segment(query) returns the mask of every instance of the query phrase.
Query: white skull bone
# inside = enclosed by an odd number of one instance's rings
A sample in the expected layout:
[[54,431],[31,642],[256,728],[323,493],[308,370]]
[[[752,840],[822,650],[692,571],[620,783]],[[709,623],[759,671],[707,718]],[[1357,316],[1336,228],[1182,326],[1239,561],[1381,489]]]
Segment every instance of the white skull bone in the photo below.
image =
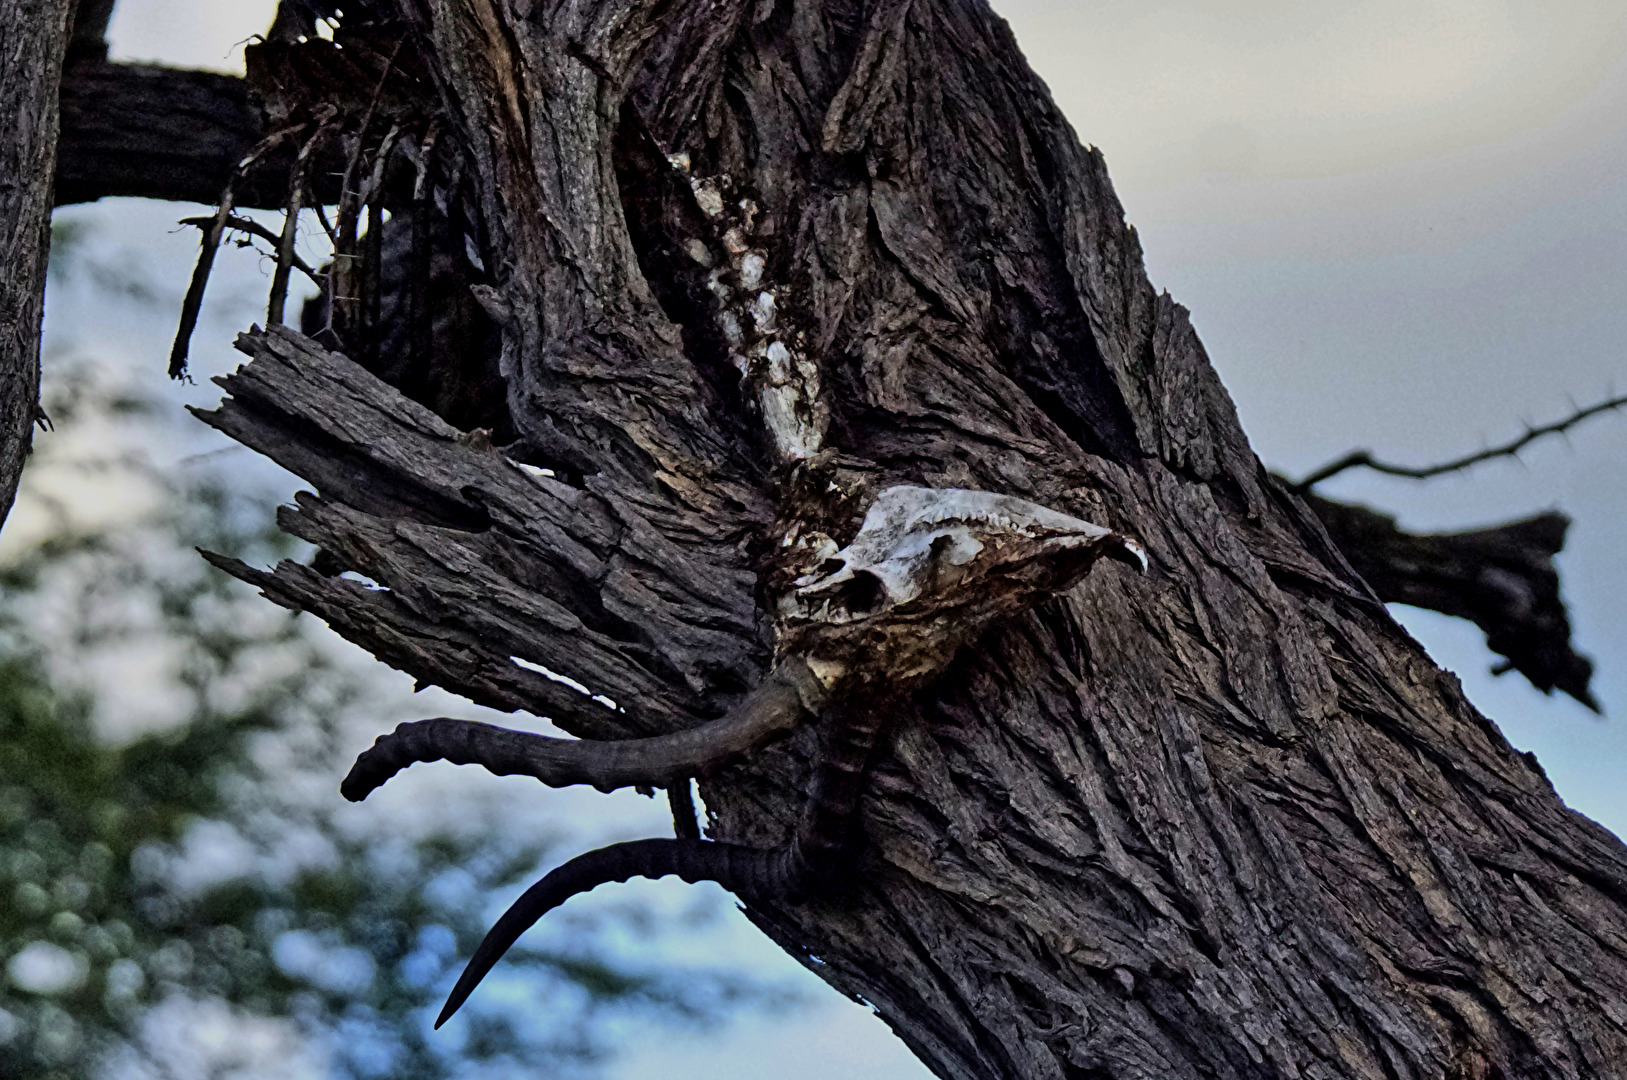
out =
[[869,509],[857,535],[847,547],[831,552],[828,540],[820,562],[796,581],[779,606],[782,646],[797,640],[816,654],[843,654],[842,669],[864,658],[898,676],[916,676],[947,661],[954,648],[997,616],[1014,613],[1074,584],[1102,555],[1132,562],[1146,570],[1146,556],[1138,544],[1103,527],[1013,496],[963,489],[934,489],[904,485],[886,489]]

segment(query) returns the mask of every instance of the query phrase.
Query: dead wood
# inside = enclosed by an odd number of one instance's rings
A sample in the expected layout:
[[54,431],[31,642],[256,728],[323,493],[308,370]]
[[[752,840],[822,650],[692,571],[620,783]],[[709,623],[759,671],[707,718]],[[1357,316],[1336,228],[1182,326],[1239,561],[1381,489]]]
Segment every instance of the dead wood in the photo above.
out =
[[1570,522],[1564,515],[1551,512],[1485,529],[1452,533],[1418,534],[1399,529],[1394,518],[1361,506],[1336,503],[1313,495],[1305,499],[1358,572],[1385,602],[1403,603],[1474,621],[1486,633],[1488,648],[1507,658],[1503,670],[1516,670],[1546,694],[1557,688],[1596,712],[1600,708],[1589,687],[1594,664],[1573,649],[1568,612],[1560,594],[1560,578],[1553,558],[1561,551]]
[[[146,65],[81,62],[67,70],[61,82],[61,136],[56,170],[55,204],[64,205],[118,195],[214,204],[235,167],[265,133],[262,117],[252,102],[246,80],[210,72],[184,71]],[[234,204],[249,208],[277,208],[285,202],[291,153],[284,153],[247,178],[237,189]],[[331,170],[316,169],[319,180]]]

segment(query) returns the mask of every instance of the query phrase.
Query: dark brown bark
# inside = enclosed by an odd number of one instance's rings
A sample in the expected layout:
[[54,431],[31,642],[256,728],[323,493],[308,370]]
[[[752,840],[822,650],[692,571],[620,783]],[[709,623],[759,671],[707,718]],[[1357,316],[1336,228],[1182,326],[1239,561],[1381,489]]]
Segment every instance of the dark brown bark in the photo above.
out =
[[1488,647],[1507,658],[1500,670],[1517,670],[1545,694],[1557,688],[1597,712],[1600,708],[1589,687],[1594,665],[1575,651],[1554,558],[1562,550],[1570,519],[1552,512],[1490,528],[1457,533],[1413,534],[1398,528],[1394,518],[1364,507],[1342,504],[1311,495],[1305,500],[1354,567],[1384,602],[1404,603],[1471,620],[1486,632]]
[[[57,206],[117,195],[205,202],[217,197],[235,165],[263,134],[263,125],[245,80],[213,73],[85,62],[65,72],[55,197]],[[1516,670],[1545,692],[1558,689],[1597,709],[1589,687],[1592,664],[1575,652],[1552,564],[1564,531],[1539,530],[1555,547],[1522,545],[1513,568],[1504,557],[1497,566],[1520,577],[1532,600],[1528,606],[1486,584],[1486,552],[1479,547],[1461,548],[1448,538],[1410,534],[1375,512],[1316,496],[1307,500],[1344,554],[1384,600],[1411,604],[1477,621]],[[407,228],[386,229],[384,311],[378,346],[385,379],[464,428],[487,427],[508,437],[508,415],[480,391],[496,377],[495,331],[470,295],[456,236],[442,225],[429,234],[429,273],[416,272]],[[236,190],[235,205],[278,209],[286,198],[286,154],[249,173]],[[425,291],[411,310],[432,313],[427,345],[415,351],[408,309],[414,287]],[[323,324],[326,307],[317,307],[306,321],[311,334]],[[316,177],[322,195],[333,197],[331,170]],[[1416,558],[1422,550],[1431,554],[1424,570]],[[1421,572],[1432,580],[1427,588],[1416,580]]]
[[[280,519],[324,551],[316,566],[227,567],[286,605],[311,610],[391,664],[489,705],[543,712],[585,737],[653,736],[687,729],[727,713],[771,668],[779,544],[794,526],[849,540],[870,497],[895,482],[1006,491],[1140,538],[1153,557],[1147,577],[1110,565],[1032,615],[995,628],[897,714],[861,798],[862,846],[850,891],[791,903],[742,887],[756,923],[835,987],[868,1001],[942,1077],[1571,1078],[1620,1076],[1627,1057],[1627,848],[1561,803],[1531,758],[1516,753],[1391,619],[1303,500],[1262,471],[1180,305],[1152,291],[1099,155],[1082,148],[998,19],[974,0],[572,0],[404,0],[410,52],[437,80],[448,155],[430,183],[480,261],[466,272],[502,335],[498,376],[474,355],[450,399],[420,346],[395,370],[373,342],[333,338],[444,411],[502,417],[515,441],[460,430],[359,364],[280,327],[241,339],[253,362],[224,382],[230,399],[207,419],[316,486]],[[710,838],[784,851],[821,771],[812,727],[704,781]],[[591,698],[535,670],[539,664],[593,689]],[[652,873],[674,863],[666,845],[649,848]]]
[[[149,65],[108,63],[91,58],[69,65],[61,82],[61,137],[56,168],[56,206],[121,196],[214,203],[236,166],[265,134],[265,123],[246,79],[204,71],[184,71]],[[272,154],[240,180],[234,190],[234,206],[277,210],[285,206],[292,149]],[[319,162],[310,179],[317,199],[336,203],[344,160],[332,151]]]
[[75,0],[71,30],[64,63],[70,67],[79,63],[105,61],[108,50],[106,35],[115,4],[113,0]]
[[[56,201],[59,206],[111,196],[132,196],[214,203],[236,164],[260,138],[261,119],[243,79],[208,72],[178,71],[160,67],[90,61],[75,64],[61,81],[62,137],[57,167]],[[286,180],[278,179],[256,201],[247,188],[238,205],[279,205],[286,196]]]
[[[121,195],[208,203],[219,194],[234,166],[264,133],[264,125],[245,79],[211,73],[97,62],[105,52],[101,24],[77,22],[61,92],[62,116],[54,196],[57,206]],[[1341,550],[1384,601],[1407,603],[1476,621],[1495,641],[1491,646],[1544,693],[1556,688],[1597,709],[1589,687],[1592,664],[1575,651],[1552,560],[1564,538],[1547,516],[1479,532],[1495,538],[1526,538],[1500,556],[1474,540],[1480,533],[1419,536],[1397,528],[1390,517],[1315,495],[1306,499]],[[481,393],[495,379],[496,333],[471,296],[456,237],[440,222],[430,233],[428,274],[418,272],[406,227],[386,230],[384,305],[378,350],[387,367],[380,375],[464,428],[487,427],[507,438],[508,416]],[[246,175],[235,192],[235,205],[279,209],[286,198],[287,154]],[[1488,557],[1520,579],[1528,604],[1484,584]],[[427,345],[414,350],[408,305],[432,314]],[[317,176],[318,197],[335,198],[331,168]],[[315,333],[326,317],[325,300],[306,318],[307,332]]]
[[0,521],[9,515],[39,409],[39,363],[46,263],[49,256],[51,194],[58,130],[57,87],[68,42],[73,5],[71,0],[12,0],[0,9],[0,117],[7,118],[0,134]]

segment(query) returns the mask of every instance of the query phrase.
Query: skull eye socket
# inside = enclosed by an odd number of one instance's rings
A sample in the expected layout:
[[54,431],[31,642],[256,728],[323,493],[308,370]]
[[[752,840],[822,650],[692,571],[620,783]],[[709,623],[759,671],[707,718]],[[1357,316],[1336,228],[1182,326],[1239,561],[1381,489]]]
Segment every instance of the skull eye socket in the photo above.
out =
[[851,613],[859,615],[871,613],[879,607],[885,596],[885,589],[881,579],[869,571],[859,570],[835,591],[832,599]]

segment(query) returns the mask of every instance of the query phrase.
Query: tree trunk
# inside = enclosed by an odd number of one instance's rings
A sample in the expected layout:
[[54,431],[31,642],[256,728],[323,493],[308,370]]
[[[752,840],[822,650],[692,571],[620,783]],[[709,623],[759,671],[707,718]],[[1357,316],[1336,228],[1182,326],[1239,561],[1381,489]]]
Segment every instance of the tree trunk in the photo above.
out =
[[[837,989],[868,1001],[943,1078],[1560,1078],[1620,1076],[1627,1057],[1627,849],[1560,802],[1533,759],[1515,752],[1396,624],[1302,500],[1260,468],[1182,307],[1152,289],[1098,153],[1084,150],[983,0],[403,0],[411,41],[392,63],[422,73],[426,114],[393,113],[430,177],[413,210],[439,208],[473,254],[474,294],[502,330],[500,378],[477,356],[458,393],[505,414],[516,441],[495,450],[486,431],[463,432],[356,363],[283,328],[244,337],[252,362],[225,382],[231,398],[208,420],[313,482],[282,524],[323,549],[316,566],[229,567],[281,603],[313,611],[390,663],[489,705],[546,712],[575,734],[601,738],[675,731],[722,714],[769,670],[775,553],[794,525],[850,539],[869,497],[896,482],[1009,492],[1139,538],[1153,557],[1146,577],[1109,565],[1032,615],[994,629],[898,717],[869,779],[858,881],[839,897],[749,905],[752,920]],[[815,731],[704,779],[709,836],[766,847],[788,837],[810,787]],[[592,699],[538,673],[540,664],[602,695]],[[325,341],[364,351],[340,324]],[[369,589],[335,571],[355,570],[387,588]]]
[[0,522],[10,512],[39,411],[40,340],[58,128],[57,91],[71,27],[73,0],[9,0],[0,11],[0,117],[6,118],[0,137]]

